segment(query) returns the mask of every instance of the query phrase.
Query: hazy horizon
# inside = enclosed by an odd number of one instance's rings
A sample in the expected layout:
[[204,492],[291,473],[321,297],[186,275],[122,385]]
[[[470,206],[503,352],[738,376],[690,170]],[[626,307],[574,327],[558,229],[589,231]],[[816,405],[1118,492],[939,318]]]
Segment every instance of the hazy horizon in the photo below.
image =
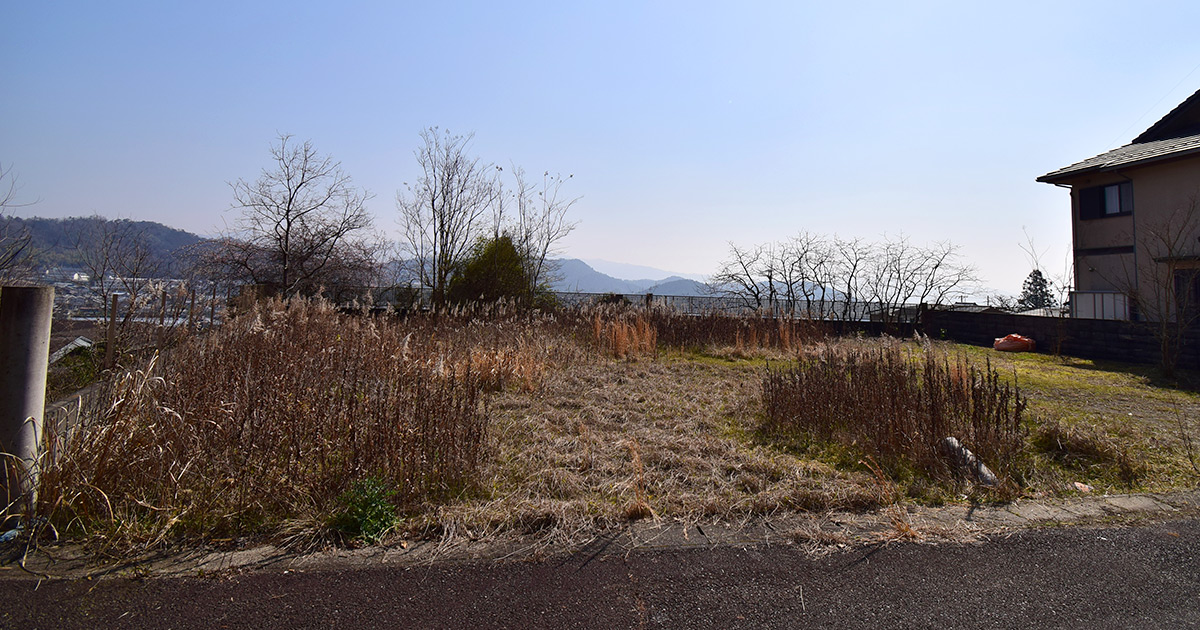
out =
[[584,5],[554,3],[421,5],[363,2],[337,6],[271,3],[190,6],[152,3],[62,6],[28,2],[7,8],[0,50],[8,61],[0,162],[20,178],[18,216],[100,215],[156,221],[207,236],[234,222],[229,181],[254,180],[269,163],[268,149],[279,133],[291,133],[339,161],[357,185],[376,195],[368,205],[378,228],[397,239],[396,191],[417,175],[413,151],[424,127],[476,134],[470,150],[485,162],[574,176],[564,191],[581,198],[571,212],[579,227],[563,244],[563,255],[708,276],[726,256],[730,240],[746,247],[806,232],[872,239],[903,233],[916,243],[951,241],[979,271],[984,285],[1015,295],[1032,266],[1021,248],[1030,234],[1051,277],[1064,273],[1070,245],[1069,194],[1034,178],[1127,142],[1200,87],[1199,5],[1179,1],[1141,5],[1114,2],[1012,3],[985,6],[946,2],[839,5],[760,1],[735,6],[675,2]]

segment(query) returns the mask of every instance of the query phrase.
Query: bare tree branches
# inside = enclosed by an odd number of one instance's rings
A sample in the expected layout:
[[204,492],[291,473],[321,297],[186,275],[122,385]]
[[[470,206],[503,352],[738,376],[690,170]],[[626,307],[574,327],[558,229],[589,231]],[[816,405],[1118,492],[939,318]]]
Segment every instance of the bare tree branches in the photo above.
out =
[[903,306],[916,303],[942,304],[977,279],[973,267],[960,263],[957,247],[947,243],[937,243],[924,247],[914,245],[904,236],[885,238],[879,243],[857,239],[829,238],[802,232],[788,241],[746,248],[730,243],[730,256],[710,282],[717,292],[740,299],[747,308],[769,310],[821,319],[856,319],[869,316],[887,323],[909,318]]
[[[424,145],[414,152],[422,172],[420,178],[397,194],[397,204],[404,235],[402,249],[418,283],[430,291],[435,304],[444,304],[449,283],[461,267],[478,239],[489,237],[497,241],[507,234],[520,257],[526,278],[525,285],[535,292],[547,284],[552,271],[549,259],[558,243],[574,229],[575,223],[567,220],[567,213],[579,198],[567,195],[562,188],[572,175],[565,177],[545,171],[540,184],[531,181],[522,168],[514,165],[510,168],[512,185],[506,190],[503,169],[480,161],[467,153],[473,135],[456,136],[435,127],[420,132]],[[489,212],[491,225],[486,224]]]
[[29,253],[32,236],[28,229],[21,220],[13,216],[0,216],[0,283],[7,284],[25,279],[29,274]]
[[548,266],[548,257],[555,252],[556,244],[568,235],[577,224],[566,219],[567,212],[580,199],[563,194],[562,187],[573,175],[564,178],[560,175],[551,175],[548,171],[544,172],[540,189],[528,183],[522,168],[514,167],[516,186],[517,211],[513,228],[515,244],[523,259],[528,285],[536,290],[550,282],[548,275],[553,272]]
[[208,257],[228,277],[271,286],[286,296],[313,293],[321,288],[352,284],[367,284],[376,266],[378,247],[371,233],[372,222],[365,205],[372,195],[354,187],[350,176],[342,171],[340,163],[317,152],[309,140],[297,145],[290,135],[282,134],[270,150],[273,166],[252,183],[241,179],[231,184],[234,200],[232,207],[241,210],[236,233],[224,236]]
[[18,188],[16,176],[12,173],[11,166],[6,168],[0,163],[0,283],[10,283],[25,279],[31,270],[29,263],[30,246],[32,239],[31,233],[21,220],[7,213],[10,209],[30,204],[18,203],[15,199]]
[[740,300],[745,307],[755,310],[762,310],[768,306],[765,302],[765,270],[770,266],[763,246],[756,246],[749,248],[743,248],[729,242],[730,253],[729,257],[714,276],[710,278],[709,285],[718,293]]
[[1186,331],[1200,320],[1200,248],[1196,245],[1200,232],[1200,193],[1165,214],[1158,221],[1146,221],[1138,227],[1136,249],[1140,254],[1140,260],[1127,262],[1123,267],[1121,277],[1109,280],[1134,303],[1137,318],[1147,322],[1160,343],[1161,367],[1168,377],[1173,376]]
[[496,198],[491,165],[481,164],[478,159],[467,154],[467,148],[473,135],[456,136],[435,127],[423,130],[420,135],[424,144],[414,152],[422,173],[418,180],[396,195],[403,232],[402,248],[410,257],[410,262],[421,286],[431,290],[434,304],[445,304],[447,289],[455,267],[463,261],[478,234],[482,217]]
[[[125,219],[109,220],[99,215],[69,219],[64,227],[67,238],[78,254],[78,263],[85,273],[75,277],[75,282],[92,294],[92,302],[99,307],[102,328],[107,328],[112,322],[116,333],[116,339],[110,339],[115,352],[128,347],[134,334],[134,322],[140,313],[144,313],[162,296],[163,284],[160,278],[166,273],[169,262],[155,256],[144,225]],[[122,294],[119,312],[113,312],[111,298],[117,294]]]

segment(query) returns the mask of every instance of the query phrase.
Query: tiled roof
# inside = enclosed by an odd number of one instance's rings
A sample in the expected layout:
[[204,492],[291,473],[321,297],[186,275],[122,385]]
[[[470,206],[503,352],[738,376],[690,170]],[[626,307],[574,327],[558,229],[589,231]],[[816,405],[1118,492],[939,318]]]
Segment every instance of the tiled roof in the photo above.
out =
[[1198,90],[1140,135],[1133,139],[1132,143],[1141,143],[1173,137],[1180,137],[1200,132],[1200,90]]
[[1200,134],[1129,144],[1036,178],[1038,182],[1052,183],[1088,172],[1100,172],[1147,162],[1193,154],[1200,154]]

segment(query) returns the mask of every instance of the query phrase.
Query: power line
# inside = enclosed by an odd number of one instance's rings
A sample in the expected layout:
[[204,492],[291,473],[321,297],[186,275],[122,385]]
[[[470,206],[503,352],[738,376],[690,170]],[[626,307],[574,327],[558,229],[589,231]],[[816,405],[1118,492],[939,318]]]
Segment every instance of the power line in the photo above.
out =
[[1114,145],[1124,137],[1128,132],[1142,121],[1150,112],[1154,110],[1169,96],[1173,93],[1193,74],[1200,68],[1200,62],[1178,82],[1165,94],[1124,130],[1111,142],[1107,145],[1106,150],[1112,149]]

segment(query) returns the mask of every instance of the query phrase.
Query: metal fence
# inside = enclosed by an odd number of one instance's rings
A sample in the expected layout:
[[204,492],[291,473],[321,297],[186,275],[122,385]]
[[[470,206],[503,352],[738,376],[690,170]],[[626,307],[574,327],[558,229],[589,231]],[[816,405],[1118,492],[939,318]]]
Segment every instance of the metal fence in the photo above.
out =
[[[721,314],[728,315],[760,315],[824,321],[872,321],[915,322],[921,308],[914,304],[895,306],[859,301],[807,299],[788,300],[780,298],[758,302],[748,298],[725,294],[701,295],[665,295],[641,293],[612,293],[551,291],[557,304],[572,307],[615,302],[670,310],[685,315]],[[131,300],[119,290],[119,317],[141,322],[206,327],[221,320],[227,307],[240,295],[253,287],[225,284],[200,283],[190,284],[180,280],[164,280],[142,293],[139,300]],[[430,290],[407,286],[359,286],[338,288],[325,296],[344,308],[366,307],[379,311],[390,308],[399,311],[431,309],[432,295]],[[95,291],[84,286],[63,284],[55,309],[71,318],[104,320],[108,305],[101,304]]]
[[[877,303],[839,300],[765,300],[760,304],[745,298],[729,295],[665,295],[641,293],[581,292],[552,291],[555,302],[567,307],[574,307],[606,303],[618,303],[668,309],[687,315],[715,314],[738,315],[763,315],[829,321],[915,321],[919,312],[919,305],[888,306]],[[390,307],[399,311],[431,308],[431,290],[400,286],[395,287],[358,287],[341,289],[332,299],[344,306],[370,304],[376,311]]]

